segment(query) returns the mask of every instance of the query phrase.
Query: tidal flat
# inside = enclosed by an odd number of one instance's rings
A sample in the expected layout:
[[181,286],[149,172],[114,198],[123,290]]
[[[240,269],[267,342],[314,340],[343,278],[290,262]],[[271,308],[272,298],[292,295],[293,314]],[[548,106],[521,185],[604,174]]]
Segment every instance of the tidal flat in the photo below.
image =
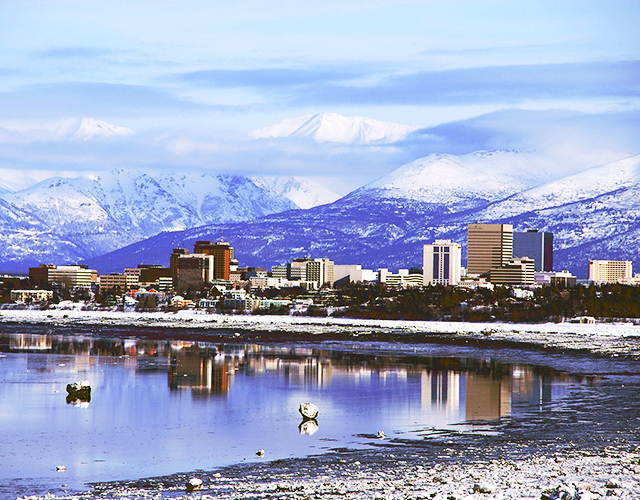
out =
[[[247,328],[182,324],[169,328],[146,324],[114,324],[68,319],[23,322],[0,318],[0,357],[2,415],[0,496],[8,498],[92,499],[97,498],[471,498],[640,498],[639,428],[640,424],[640,362],[634,326],[596,331],[561,325],[556,331],[536,331],[528,325],[486,325],[474,332],[421,331],[418,325],[369,328],[358,325],[275,325]],[[84,407],[65,402],[64,384],[85,378],[92,382],[92,400]],[[315,433],[301,433],[298,403],[312,399],[321,408]],[[187,493],[185,484],[194,477],[203,481],[199,489]],[[32,422],[28,411],[41,415],[41,422]]]

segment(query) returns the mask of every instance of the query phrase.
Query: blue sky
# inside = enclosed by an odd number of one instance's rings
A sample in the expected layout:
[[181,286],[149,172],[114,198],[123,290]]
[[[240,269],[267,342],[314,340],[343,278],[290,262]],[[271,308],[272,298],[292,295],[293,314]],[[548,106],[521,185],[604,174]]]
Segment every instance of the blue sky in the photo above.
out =
[[[94,171],[118,166],[151,170],[208,169],[224,173],[301,175],[319,179],[343,193],[430,152],[462,153],[495,147],[563,149],[576,152],[595,164],[610,155],[638,154],[640,93],[640,2],[632,1],[420,1],[231,2],[189,1],[0,0],[0,169],[50,173]],[[425,127],[424,132],[403,143],[382,148],[278,141],[249,141],[246,133],[288,118],[327,111]],[[134,130],[135,136],[77,142],[58,132],[61,123],[89,117]],[[562,124],[572,132],[560,134]]]

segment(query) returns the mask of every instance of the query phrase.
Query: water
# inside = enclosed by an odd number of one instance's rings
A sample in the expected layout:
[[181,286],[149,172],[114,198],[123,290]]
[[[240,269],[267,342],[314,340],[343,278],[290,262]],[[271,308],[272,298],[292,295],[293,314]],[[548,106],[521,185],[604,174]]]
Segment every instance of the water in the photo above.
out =
[[[397,356],[384,349],[360,352],[338,344],[331,349],[294,346],[98,338],[81,336],[0,334],[0,482],[32,484],[36,490],[84,489],[87,482],[133,479],[215,467],[248,461],[307,456],[341,448],[367,448],[378,443],[377,432],[383,430],[388,438],[418,439],[445,429],[492,433],[496,420],[562,397],[577,381],[552,369],[466,357]],[[87,379],[92,387],[91,401],[67,401],[66,384]],[[317,421],[303,426],[297,405],[310,400],[321,408]],[[266,451],[263,459],[254,454],[260,448]],[[55,470],[64,464],[66,471]]]

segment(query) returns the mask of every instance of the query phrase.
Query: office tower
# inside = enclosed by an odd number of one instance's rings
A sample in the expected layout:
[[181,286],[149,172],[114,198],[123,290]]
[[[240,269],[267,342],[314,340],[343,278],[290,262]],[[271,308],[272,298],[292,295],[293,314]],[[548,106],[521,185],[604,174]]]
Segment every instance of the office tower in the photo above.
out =
[[185,254],[180,256],[177,261],[177,282],[176,287],[182,291],[191,286],[199,287],[207,284],[213,281],[214,277],[214,267],[215,259],[212,255],[198,254]]
[[423,250],[423,285],[433,284],[450,285],[454,286],[458,284],[460,280],[461,262],[461,245],[457,243],[453,243],[449,240],[437,240],[432,244],[425,244]]
[[529,230],[525,232],[513,232],[513,258],[528,257],[534,260],[536,272],[549,272],[553,270],[553,233],[547,232],[540,232],[537,230]]
[[208,255],[212,255],[214,258],[214,280],[229,280],[230,266],[231,263],[234,259],[234,251],[229,242],[196,241],[194,248],[194,253],[198,253]]
[[513,236],[513,226],[509,224],[492,224],[474,223],[468,225],[468,237],[467,270],[468,274],[475,275],[481,275],[488,272],[491,269],[501,267],[509,263],[512,258]]
[[170,274],[173,280],[173,284],[177,284],[177,280],[178,268],[177,263],[178,265],[178,260],[181,256],[188,255],[189,251],[184,248],[174,248],[170,257]]

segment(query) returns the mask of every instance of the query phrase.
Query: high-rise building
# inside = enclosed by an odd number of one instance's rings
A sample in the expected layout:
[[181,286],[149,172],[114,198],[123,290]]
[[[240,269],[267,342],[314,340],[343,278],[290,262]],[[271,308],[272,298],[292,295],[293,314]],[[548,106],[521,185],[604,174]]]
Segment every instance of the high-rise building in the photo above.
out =
[[37,267],[33,267],[29,268],[29,276],[30,282],[32,286],[43,287],[47,286],[49,282],[48,278],[48,274],[50,269],[55,269],[57,265],[51,264],[41,264]]
[[[170,274],[173,280],[173,283],[176,284],[177,283],[178,265],[178,260],[181,256],[188,255],[189,251],[184,248],[174,248],[170,257]],[[141,280],[145,281],[146,276],[141,276]]]
[[234,251],[229,242],[196,241],[194,248],[194,253],[209,255],[214,256],[214,279],[219,280],[229,280],[230,265],[232,260],[234,262]]
[[528,257],[534,260],[536,272],[551,272],[553,269],[553,233],[547,232],[540,232],[537,230],[529,230],[525,232],[513,232],[513,258]]
[[460,280],[461,270],[461,245],[457,243],[452,243],[451,240],[435,240],[434,244],[425,244],[423,250],[423,283],[425,286],[431,284],[449,285],[456,286]]
[[495,268],[499,268],[507,264],[512,259],[513,239],[513,226],[509,224],[492,224],[474,223],[468,225],[467,274],[476,275],[482,275]]
[[178,290],[183,290],[190,286],[198,287],[211,282],[214,278],[214,258],[212,255],[198,254],[193,253],[180,256],[177,261],[177,286]]
[[597,284],[612,283],[616,283],[623,280],[632,278],[632,261],[593,260],[589,260],[589,280],[594,282]]

